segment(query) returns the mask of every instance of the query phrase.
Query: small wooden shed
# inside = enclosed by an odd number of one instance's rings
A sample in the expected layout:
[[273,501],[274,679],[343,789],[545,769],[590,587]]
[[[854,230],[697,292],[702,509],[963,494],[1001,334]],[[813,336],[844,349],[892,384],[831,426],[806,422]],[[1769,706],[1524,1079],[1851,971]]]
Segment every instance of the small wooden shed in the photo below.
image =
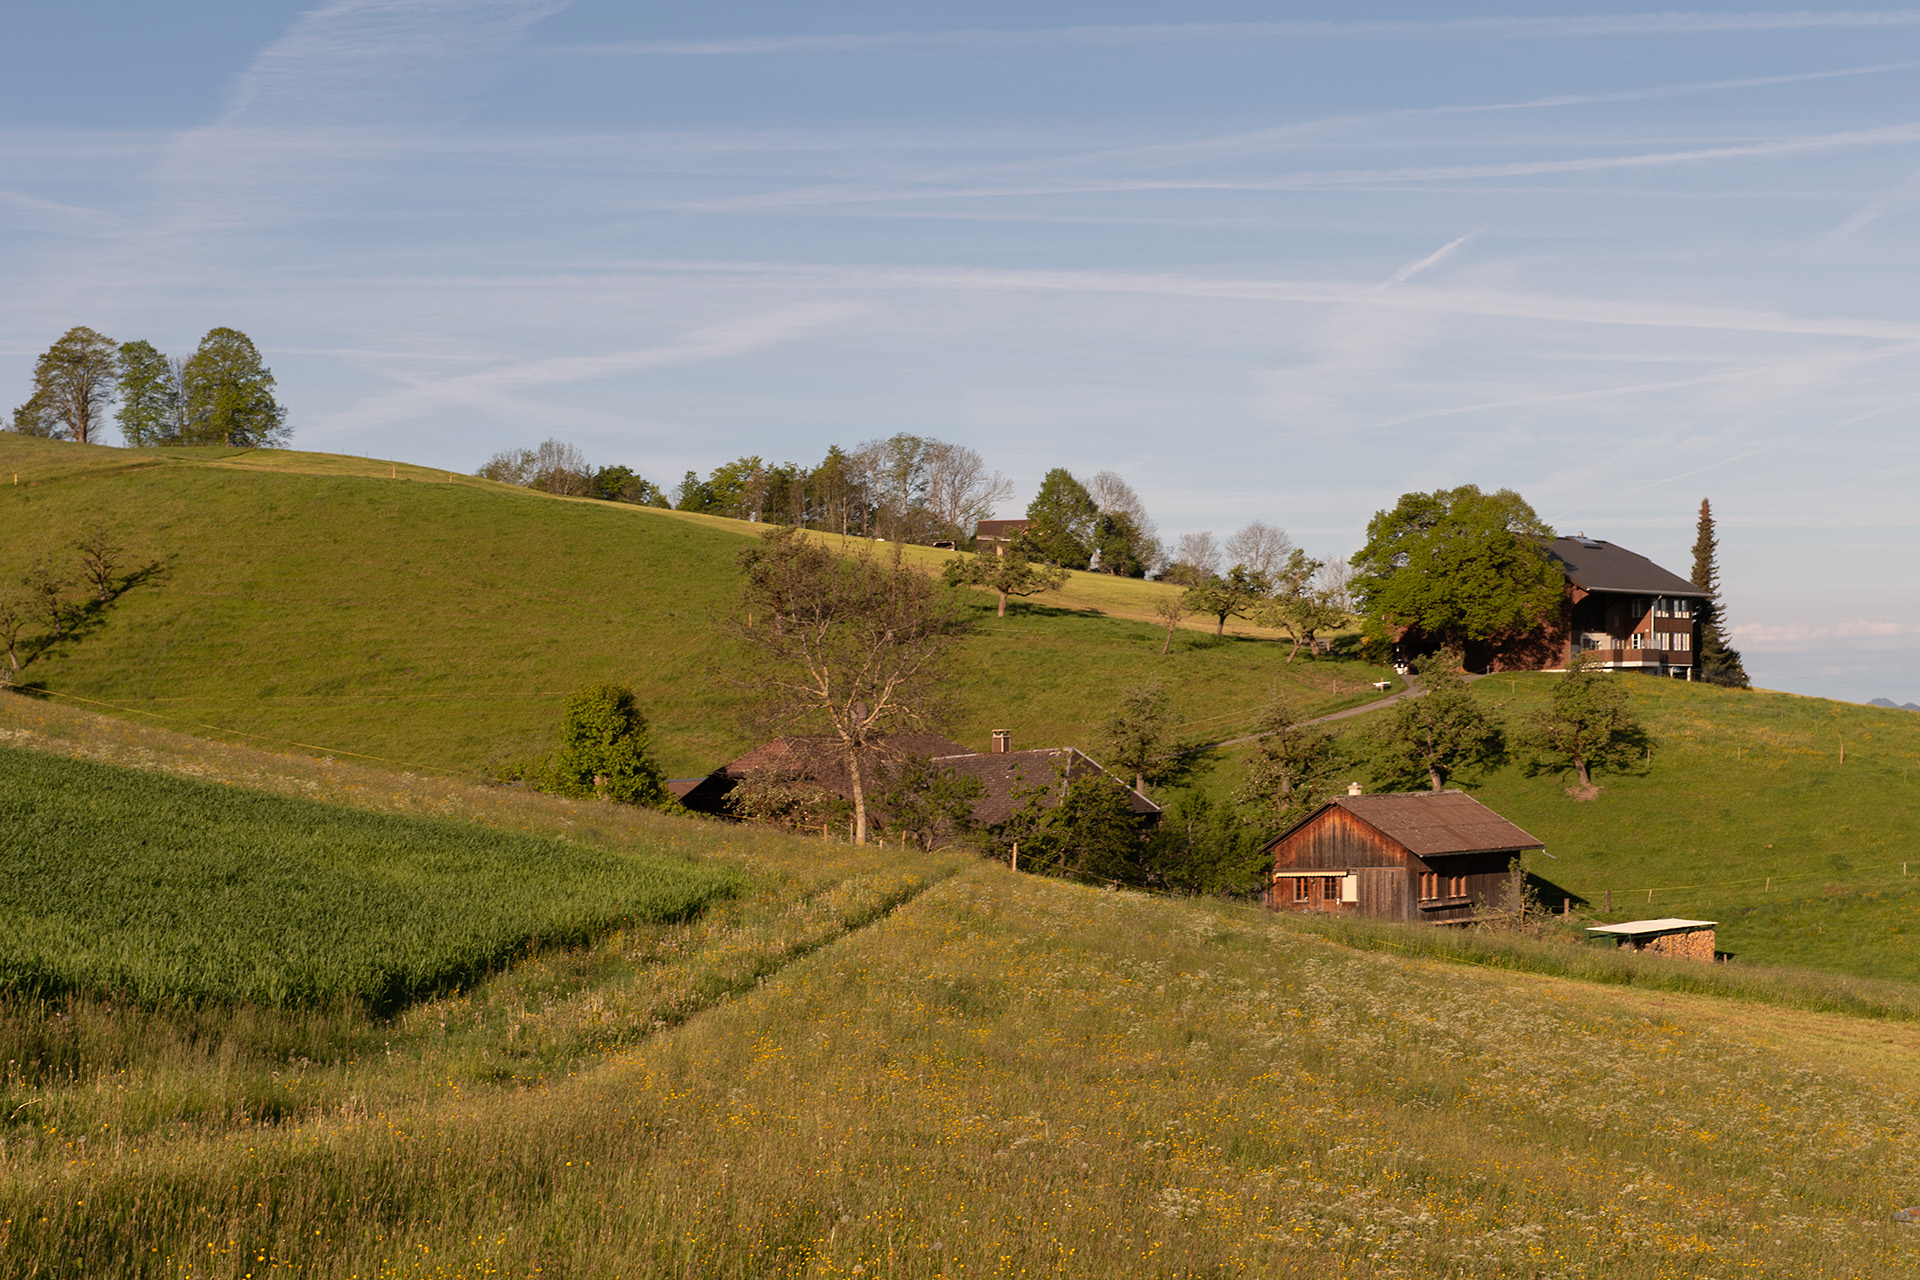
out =
[[1346,912],[1379,919],[1449,923],[1471,919],[1475,906],[1495,904],[1512,861],[1523,853],[1543,848],[1544,844],[1465,793],[1457,791],[1364,795],[1355,793],[1333,799],[1277,837],[1267,848],[1273,863],[1267,904],[1274,909]]
[[1587,931],[1589,942],[1626,948],[1676,958],[1713,962],[1716,957],[1716,922],[1669,918],[1658,918],[1591,927]]

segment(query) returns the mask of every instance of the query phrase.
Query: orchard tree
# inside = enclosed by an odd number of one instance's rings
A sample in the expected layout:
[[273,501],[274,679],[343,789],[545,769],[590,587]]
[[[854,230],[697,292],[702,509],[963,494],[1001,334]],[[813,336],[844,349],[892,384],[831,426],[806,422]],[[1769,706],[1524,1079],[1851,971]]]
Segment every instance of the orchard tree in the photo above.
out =
[[1354,590],[1360,605],[1381,629],[1410,631],[1447,649],[1532,631],[1559,616],[1565,597],[1565,576],[1547,552],[1553,532],[1517,493],[1504,489],[1488,495],[1472,484],[1453,489],[1405,494],[1393,510],[1378,512],[1369,523],[1367,543],[1354,558]]
[[274,397],[276,382],[249,336],[236,329],[223,327],[210,330],[184,365],[181,378],[187,428],[182,444],[220,444],[236,448],[284,447],[291,433],[286,424],[287,411]]
[[1547,707],[1530,715],[1516,736],[1517,745],[1528,754],[1533,769],[1573,767],[1582,788],[1592,788],[1591,771],[1594,766],[1620,768],[1636,759],[1650,745],[1644,729],[1627,709],[1628,694],[1620,678],[1588,665],[1586,654],[1576,654],[1562,677],[1554,684]]
[[580,689],[569,699],[563,717],[560,749],[539,774],[540,789],[567,796],[594,797],[647,807],[668,808],[675,803],[651,754],[648,725],[630,688],[614,684],[596,684]]
[[1087,489],[1064,468],[1054,468],[1047,473],[1027,511],[1027,532],[1031,540],[1034,557],[1063,568],[1084,570],[1089,567],[1094,548],[1094,534],[1100,511]]
[[999,555],[962,555],[946,562],[941,579],[949,586],[971,585],[994,591],[998,597],[997,616],[1005,617],[1009,596],[1028,597],[1062,587],[1068,579],[1068,570],[1037,560],[1031,539],[1024,533],[1012,539]]
[[1248,617],[1257,605],[1267,597],[1273,585],[1264,575],[1237,563],[1226,575],[1212,577],[1188,589],[1182,597],[1184,603],[1191,611],[1216,618],[1216,635],[1223,634],[1225,621],[1230,617]]
[[93,442],[116,392],[118,344],[88,327],[76,326],[59,339],[35,361],[30,399],[13,412],[13,429],[28,435],[69,440],[84,444]]
[[1277,831],[1319,806],[1330,794],[1339,759],[1331,733],[1299,724],[1289,708],[1277,703],[1262,715],[1257,730],[1260,738],[1248,762],[1246,779],[1234,795],[1235,802],[1258,811],[1261,825]]
[[1388,785],[1409,786],[1424,780],[1433,792],[1444,791],[1448,778],[1464,768],[1497,762],[1504,754],[1504,733],[1498,721],[1479,705],[1458,669],[1458,654],[1444,652],[1420,664],[1419,677],[1427,692],[1398,702],[1374,736],[1374,767]]
[[1176,629],[1189,612],[1183,594],[1163,597],[1154,604],[1153,609],[1154,615],[1165,628],[1165,634],[1161,656],[1167,656],[1170,652],[1171,642]]
[[116,572],[125,550],[110,531],[95,522],[84,525],[76,547],[80,554],[83,577],[95,587],[99,604],[106,603],[113,587]]
[[1726,642],[1717,560],[1717,537],[1709,500],[1703,498],[1699,511],[1692,577],[1693,584],[1708,593],[1708,598],[1698,604],[1700,645],[1696,657],[1696,678],[1727,687],[1746,688],[1750,685],[1740,654]]
[[897,543],[888,559],[876,559],[870,547],[844,558],[790,526],[770,530],[739,558],[744,575],[739,615],[729,628],[753,658],[744,676],[762,726],[780,732],[809,730],[819,736],[824,754],[847,771],[852,790],[856,844],[867,840],[869,795],[887,734],[924,727],[933,717],[950,670],[946,655],[969,627],[969,618],[950,593],[904,562]]
[[1113,712],[1101,727],[1099,735],[1108,763],[1120,773],[1132,775],[1134,791],[1143,793],[1147,781],[1164,773],[1176,723],[1176,717],[1166,687],[1156,682],[1131,687],[1122,693]]
[[1319,631],[1340,625],[1348,616],[1345,610],[1327,596],[1316,584],[1323,565],[1295,547],[1277,569],[1273,578],[1272,595],[1253,612],[1256,623],[1285,633],[1293,644],[1286,660],[1289,665],[1294,660],[1302,646],[1313,641]]
[[4,675],[4,683],[11,684],[22,667],[18,651],[21,637],[31,614],[31,604],[28,598],[18,590],[8,585],[0,585],[0,644],[4,644],[10,668]]

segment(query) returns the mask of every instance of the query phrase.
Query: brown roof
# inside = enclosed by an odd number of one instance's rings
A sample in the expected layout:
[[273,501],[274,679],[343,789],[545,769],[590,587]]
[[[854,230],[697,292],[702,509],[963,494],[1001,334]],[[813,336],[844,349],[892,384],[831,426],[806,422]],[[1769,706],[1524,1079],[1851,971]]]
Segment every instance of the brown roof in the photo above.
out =
[[[983,827],[995,827],[1009,820],[1026,797],[1024,793],[1037,786],[1049,788],[1041,800],[1042,808],[1058,804],[1066,784],[1088,777],[1107,773],[1101,766],[1073,747],[979,754],[974,753],[934,758],[934,764],[963,776],[979,779],[987,793],[974,805],[973,819]],[[1159,814],[1160,807],[1128,788],[1130,809],[1137,815]]]
[[1708,594],[1695,584],[1661,567],[1644,557],[1603,540],[1580,537],[1561,537],[1554,540],[1549,549],[1550,557],[1559,562],[1571,583],[1588,591],[1634,592],[1655,595],[1703,598]]
[[[719,767],[715,772],[737,779],[754,770],[770,767],[787,768],[806,773],[820,772],[824,763],[830,771],[845,774],[838,752],[831,749],[831,740],[823,736],[777,738],[751,750]],[[875,755],[895,760],[911,757],[936,757],[966,753],[967,748],[941,735],[922,732],[906,732],[886,736],[875,743]]]
[[1415,854],[1423,857],[1452,854],[1543,848],[1544,843],[1461,791],[1395,793],[1337,797],[1279,838],[1283,839],[1333,806],[1342,808]]
[[1030,522],[1024,519],[1015,519],[981,520],[976,525],[976,537],[995,538],[1005,537],[1025,530]]

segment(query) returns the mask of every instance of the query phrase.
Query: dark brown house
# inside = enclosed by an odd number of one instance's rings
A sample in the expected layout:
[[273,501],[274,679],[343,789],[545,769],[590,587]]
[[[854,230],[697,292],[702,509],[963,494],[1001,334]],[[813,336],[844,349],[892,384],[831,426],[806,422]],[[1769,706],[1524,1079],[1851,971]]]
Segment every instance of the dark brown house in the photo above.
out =
[[1030,521],[1024,519],[990,519],[979,521],[976,527],[975,550],[978,555],[1003,555],[1007,547],[1022,533],[1026,531]]
[[1549,551],[1568,577],[1568,624],[1553,665],[1564,667],[1576,652],[1585,654],[1590,664],[1691,678],[1698,638],[1698,602],[1707,599],[1707,591],[1639,555],[1605,541],[1582,536],[1555,539]]
[[1475,906],[1495,904],[1512,861],[1524,852],[1544,848],[1541,842],[1463,792],[1351,794],[1333,799],[1275,839],[1268,848],[1274,866],[1267,901],[1271,909],[1332,911],[1390,920],[1446,923],[1470,920]]
[[[668,788],[686,809],[718,816],[727,815],[726,796],[752,771],[773,769],[805,777],[835,793],[851,798],[851,779],[844,762],[830,750],[826,738],[784,737],[769,741],[724,764],[702,778],[669,780]],[[879,753],[884,759],[897,760],[912,757],[938,757],[967,754],[965,746],[933,733],[901,733],[883,739]]]

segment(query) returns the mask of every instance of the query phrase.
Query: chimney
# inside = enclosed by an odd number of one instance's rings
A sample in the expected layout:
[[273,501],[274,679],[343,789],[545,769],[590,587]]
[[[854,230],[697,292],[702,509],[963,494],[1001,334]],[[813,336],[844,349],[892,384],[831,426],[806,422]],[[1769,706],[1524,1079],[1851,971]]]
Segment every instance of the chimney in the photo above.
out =
[[1007,730],[993,730],[991,754],[1005,754],[1011,752],[1011,732]]
[[1358,796],[1363,794],[1363,789],[1361,784],[1356,781],[1350,783],[1346,793],[1350,796]]

